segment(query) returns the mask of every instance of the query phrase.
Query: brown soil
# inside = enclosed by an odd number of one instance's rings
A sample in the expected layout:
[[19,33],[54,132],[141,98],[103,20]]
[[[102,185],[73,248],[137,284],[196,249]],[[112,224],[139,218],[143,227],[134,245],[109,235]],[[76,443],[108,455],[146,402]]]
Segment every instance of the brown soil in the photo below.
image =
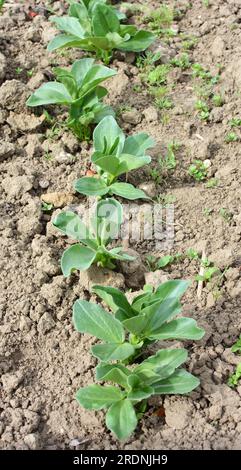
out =
[[[133,91],[133,85],[140,84],[139,71],[136,65],[115,60],[113,65],[120,73],[108,86],[110,103],[119,111],[120,124],[130,133],[143,130],[156,138],[157,144],[152,152],[154,168],[158,168],[158,160],[166,151],[168,143],[174,139],[182,144],[177,153],[177,167],[157,184],[156,190],[163,200],[174,195],[176,233],[172,253],[183,253],[190,247],[199,250],[207,243],[207,254],[222,271],[228,268],[218,285],[213,282],[203,289],[201,302],[196,298],[197,284],[194,280],[200,265],[185,258],[162,271],[170,278],[188,278],[194,282],[184,300],[184,313],[194,317],[205,327],[206,334],[202,342],[184,342],[189,351],[188,369],[201,378],[201,386],[188,396],[159,398],[151,401],[149,409],[132,437],[125,443],[118,443],[104,426],[104,414],[87,411],[79,407],[74,397],[77,388],[93,381],[95,361],[90,355],[89,347],[93,340],[74,331],[71,321],[71,307],[77,297],[91,299],[88,289],[91,274],[75,275],[66,280],[61,275],[59,259],[66,243],[51,227],[51,216],[41,211],[40,195],[51,192],[72,193],[72,182],[89,168],[89,145],[79,143],[69,132],[62,130],[55,136],[38,110],[34,114],[25,107],[26,97],[43,82],[50,78],[52,65],[66,66],[81,55],[79,51],[49,55],[45,46],[54,33],[43,7],[33,19],[28,14],[28,2],[6,1],[0,20],[0,113],[1,135],[0,151],[2,192],[0,204],[1,218],[1,341],[0,364],[1,372],[0,421],[1,449],[67,449],[79,442],[78,449],[241,449],[241,385],[234,390],[227,386],[227,380],[240,359],[230,351],[241,331],[240,222],[241,177],[240,162],[240,132],[238,141],[227,144],[224,137],[230,131],[229,120],[240,116],[241,94],[240,24],[241,20],[240,0],[210,0],[210,8],[206,8],[201,0],[190,1],[164,1],[179,8],[183,15],[176,24],[179,32],[166,47],[168,54],[180,52],[183,40],[181,33],[197,37],[197,44],[189,53],[191,61],[200,63],[214,75],[221,69],[221,78],[214,87],[215,93],[224,95],[223,107],[212,107],[209,122],[201,121],[195,109],[195,82],[189,69],[185,72],[175,67],[167,80],[175,85],[171,92],[174,108],[157,112],[144,86],[140,93]],[[210,160],[209,175],[218,179],[218,185],[208,189],[205,182],[195,182],[188,174],[188,168],[193,159]],[[138,286],[143,282],[137,264],[135,280],[132,273],[113,274],[112,283],[121,287]],[[146,241],[136,247],[143,264],[150,249]],[[137,175],[139,182],[153,182],[146,169]],[[54,2],[53,6],[58,15],[63,10],[64,2]],[[142,2],[155,9],[160,2],[146,2]],[[162,404],[165,410],[165,418],[157,413]],[[123,107],[131,107],[132,117],[123,111]],[[45,2],[36,1],[32,6],[42,7]],[[69,204],[64,198],[58,206]],[[138,125],[129,124],[137,117]]]

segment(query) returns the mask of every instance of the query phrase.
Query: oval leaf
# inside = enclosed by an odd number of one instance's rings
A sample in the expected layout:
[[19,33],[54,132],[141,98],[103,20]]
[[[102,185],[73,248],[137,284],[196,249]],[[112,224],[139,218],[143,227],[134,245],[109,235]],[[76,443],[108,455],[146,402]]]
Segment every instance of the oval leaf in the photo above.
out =
[[84,388],[80,388],[76,394],[76,398],[80,405],[86,409],[90,409],[99,410],[107,407],[111,405],[116,402],[118,402],[123,398],[123,393],[117,388],[113,386],[103,386],[95,384]]
[[194,319],[185,317],[186,318],[180,318],[171,321],[160,327],[160,329],[155,331],[155,334],[150,334],[149,338],[152,339],[188,339],[197,340],[201,339],[204,335],[205,331],[197,326],[197,322]]
[[136,188],[132,185],[128,183],[113,183],[109,188],[113,194],[120,196],[124,198],[132,200],[139,199],[151,199],[141,190]]
[[96,178],[92,177],[84,177],[82,178],[77,180],[74,184],[74,189],[78,192],[85,195],[90,196],[102,196],[108,193],[109,189],[109,188],[106,184],[103,179]]
[[112,116],[106,116],[96,127],[93,134],[94,148],[96,152],[99,152],[104,155],[110,155],[113,150],[113,146],[115,146],[115,150],[114,155],[119,155],[122,150],[124,144],[125,138],[123,131],[121,130],[116,121]]
[[61,260],[61,266],[64,277],[69,277],[74,270],[84,271],[89,268],[94,261],[96,256],[96,252],[89,248],[78,244],[75,244],[66,249],[63,254]]
[[120,322],[98,305],[82,300],[78,300],[74,303],[73,310],[73,322],[76,330],[82,333],[88,333],[108,343],[120,343],[124,342],[125,337],[123,328]]
[[118,361],[122,361],[134,354],[135,350],[133,346],[129,343],[125,342],[126,343],[114,343],[102,344],[94,345],[91,349],[93,355],[102,361],[107,362],[118,360]]
[[135,410],[130,400],[126,399],[116,403],[111,406],[106,415],[106,422],[107,428],[111,430],[117,437],[119,439],[125,439],[129,437],[135,429],[137,425],[138,420],[136,415]]
[[114,12],[113,8],[103,4],[97,4],[95,8],[93,13],[92,24],[93,31],[95,36],[105,36],[110,32],[118,32],[120,25],[120,23],[115,12]]
[[155,41],[156,37],[151,33],[147,31],[141,30],[136,33],[134,37],[127,41],[122,43],[123,44],[119,45],[118,49],[125,51],[127,51],[140,52],[145,50]]
[[44,84],[31,95],[27,101],[27,105],[32,107],[36,106],[40,106],[50,104],[68,104],[72,102],[72,98],[65,86],[61,83],[53,82],[49,82]]
[[199,379],[194,376],[183,369],[181,369],[174,372],[174,374],[167,378],[157,383],[153,384],[154,392],[156,394],[184,394],[190,392],[198,386],[200,382]]

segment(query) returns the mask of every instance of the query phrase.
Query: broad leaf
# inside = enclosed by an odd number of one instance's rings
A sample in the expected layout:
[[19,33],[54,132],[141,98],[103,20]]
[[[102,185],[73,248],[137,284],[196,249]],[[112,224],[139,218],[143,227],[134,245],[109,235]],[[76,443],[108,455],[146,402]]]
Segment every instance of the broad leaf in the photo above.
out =
[[127,51],[140,52],[145,50],[153,43],[156,38],[153,34],[147,31],[141,30],[135,34],[135,36],[128,41],[123,43],[118,47],[120,50]]
[[93,355],[99,359],[100,360],[105,362],[116,361],[114,360],[122,361],[134,354],[135,350],[135,349],[130,343],[124,342],[126,343],[113,343],[99,344],[92,346],[91,350]]
[[89,33],[91,32],[91,27],[90,20],[89,16],[88,11],[85,5],[81,2],[82,3],[74,3],[70,6],[69,11],[69,16],[71,16],[77,18],[83,30]]
[[112,8],[106,5],[102,4],[97,4],[95,8],[93,13],[92,24],[93,32],[95,36],[106,36],[107,33],[112,32],[118,32],[120,25],[120,23],[115,13]]
[[85,195],[90,196],[102,196],[108,193],[109,189],[107,185],[105,183],[103,179],[96,178],[92,177],[84,177],[77,180],[74,184],[74,189],[78,192]]
[[189,281],[181,280],[171,280],[159,285],[159,286],[150,298],[150,304],[157,302],[160,302],[168,299],[172,299],[175,301],[181,298],[186,291],[190,283]]
[[119,158],[119,160],[121,164],[119,169],[116,173],[116,177],[124,173],[126,173],[132,170],[141,168],[143,166],[150,163],[151,161],[151,157],[147,156],[137,156],[126,154],[121,154]]
[[194,376],[183,369],[181,369],[176,371],[169,377],[161,381],[154,384],[153,386],[155,394],[159,395],[160,394],[184,394],[190,392],[198,386],[200,382],[199,379]]
[[[123,220],[123,207],[119,202],[114,199],[110,198],[106,198],[106,199],[98,201],[96,208],[95,215],[94,219],[92,221],[92,225],[95,233],[102,243],[103,251],[109,252],[103,247],[110,241],[114,239],[118,236],[119,228]],[[119,251],[119,248],[115,249]],[[112,251],[114,257],[114,252]]]
[[103,386],[95,384],[84,388],[80,388],[77,393],[76,396],[77,401],[86,409],[91,409],[98,410],[106,408],[116,402],[118,403],[124,395],[119,389],[113,386]]
[[186,350],[181,348],[179,349],[164,349],[159,351],[154,355],[145,360],[132,371],[136,374],[141,378],[144,384],[146,383],[145,378],[145,370],[149,369],[159,376],[159,380],[163,379],[173,374],[176,368],[183,364],[187,360],[188,354]]
[[102,82],[107,79],[117,74],[116,70],[111,69],[102,65],[95,64],[88,71],[83,79],[81,90],[81,97],[88,93],[95,88]]
[[63,254],[61,260],[61,266],[64,277],[69,277],[74,270],[84,271],[89,268],[94,261],[96,256],[96,252],[89,248],[78,244],[75,244],[66,249]]
[[146,150],[155,146],[155,140],[147,134],[143,133],[139,133],[139,134],[134,135],[127,137],[127,138],[124,145],[123,152],[123,153],[128,154],[139,156],[141,156],[145,155]]
[[168,339],[186,339],[199,340],[204,336],[205,332],[203,329],[198,327],[196,321],[191,318],[180,318],[171,321],[160,327],[159,330],[155,330],[155,332],[150,334],[149,337],[151,339],[157,339],[161,340]]
[[135,429],[137,425],[137,419],[136,415],[135,410],[130,400],[124,399],[112,405],[109,409],[106,415],[106,425],[120,440],[128,438],[132,433]]
[[133,310],[126,297],[125,294],[118,289],[116,288],[105,286],[95,285],[92,287],[92,291],[97,294],[100,298],[104,300],[107,305],[115,312],[119,307],[127,312],[129,316],[133,316]]
[[82,300],[78,300],[74,303],[73,310],[73,319],[74,325],[77,330],[82,333],[88,333],[108,343],[120,343],[124,342],[125,337],[124,330],[120,322],[98,305]]
[[154,393],[154,389],[150,386],[146,385],[142,385],[144,386],[140,386],[137,388],[132,390],[128,393],[127,398],[132,401],[138,402],[148,398]]
[[119,385],[125,388],[128,386],[127,377],[130,375],[130,371],[125,367],[121,364],[113,364],[115,365],[102,363],[96,367],[96,379],[98,380],[109,381]]
[[109,187],[111,192],[116,195],[123,197],[123,198],[132,200],[139,199],[151,199],[141,190],[136,188],[132,185],[128,183],[114,183]]
[[95,151],[99,152],[104,155],[110,155],[114,146],[115,146],[115,150],[114,155],[118,156],[121,152],[125,141],[125,137],[123,132],[118,125],[115,120],[112,116],[107,116],[101,121],[95,129],[93,135],[94,147]]
[[85,32],[77,18],[65,16],[61,17],[57,17],[53,16],[54,17],[50,17],[50,20],[55,23],[59,30],[61,30],[68,34],[75,36],[81,39],[85,38]]
[[76,60],[72,66],[71,71],[79,87],[80,86],[81,86],[84,79],[86,75],[94,64],[94,59],[90,58],[82,58],[84,59]]
[[60,34],[53,38],[49,43],[47,47],[48,52],[52,52],[55,50],[62,48],[69,47],[67,48],[74,47],[81,48],[81,49],[89,51],[94,51],[95,49],[94,45],[92,45],[89,39],[89,38],[84,39],[80,39],[76,36],[68,34]]
[[89,233],[87,228],[80,218],[77,214],[71,211],[63,211],[55,217],[53,221],[53,225],[66,235],[75,240],[82,241],[89,237]]
[[38,89],[33,93],[27,101],[27,105],[32,107],[36,106],[40,106],[50,104],[68,104],[72,102],[72,98],[65,86],[61,83],[53,82],[49,82],[44,84]]
[[[112,156],[104,156],[102,155],[100,156],[99,152],[95,152],[92,157],[92,162],[97,166],[103,171],[111,175],[116,176],[119,174],[118,170],[120,166],[120,163],[119,158],[116,157],[111,155]],[[125,173],[125,168],[124,171]]]

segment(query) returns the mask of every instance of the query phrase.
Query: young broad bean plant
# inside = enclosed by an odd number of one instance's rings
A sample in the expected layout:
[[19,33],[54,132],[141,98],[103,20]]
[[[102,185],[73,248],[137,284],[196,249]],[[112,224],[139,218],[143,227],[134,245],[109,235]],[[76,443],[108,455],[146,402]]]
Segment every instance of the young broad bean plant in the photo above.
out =
[[48,45],[48,50],[53,51],[57,49],[69,47],[77,47],[83,50],[93,52],[107,64],[109,63],[114,49],[137,52],[143,51],[149,47],[156,38],[153,34],[144,30],[139,30],[133,25],[122,25],[115,10],[110,6],[102,2],[96,2],[93,7],[87,9],[84,2],[72,4],[69,9],[69,16],[61,17],[52,17],[51,19],[62,33],[54,38]]
[[204,330],[198,327],[194,320],[188,317],[173,319],[181,310],[180,298],[187,289],[188,282],[181,280],[172,280],[160,285],[154,292],[150,286],[130,303],[122,292],[112,287],[94,286],[93,291],[102,298],[111,309],[113,314],[107,312],[99,305],[83,300],[76,300],[73,309],[73,323],[78,332],[92,334],[102,342],[91,347],[92,353],[100,362],[96,369],[96,381],[109,382],[114,385],[103,385],[95,384],[79,389],[76,397],[78,401],[84,408],[96,410],[107,409],[106,426],[120,439],[125,439],[129,437],[136,427],[139,419],[145,411],[147,400],[151,395],[168,394],[181,394],[188,393],[199,385],[199,380],[184,369],[178,368],[187,360],[187,351],[183,349],[161,349],[154,355],[142,360],[143,352],[146,356],[145,347],[159,340],[185,339],[196,340],[203,338]]
[[69,117],[67,121],[67,126],[76,134],[79,139],[89,139],[91,134],[90,127],[91,124],[100,122],[102,118],[109,114],[114,114],[113,109],[102,103],[103,97],[107,94],[107,90],[103,87],[98,85],[112,76],[116,75],[116,71],[102,65],[94,64],[94,59],[88,58],[84,58],[74,62],[70,71],[62,68],[55,68],[54,71],[56,77],[56,81],[49,82],[42,85],[33,93],[27,101],[27,105],[31,107],[39,106],[43,106],[51,104],[64,105],[69,108]]
[[93,264],[111,269],[115,268],[114,260],[123,260],[132,261],[134,258],[122,252],[122,247],[116,247],[108,250],[106,247],[118,234],[120,226],[123,221],[123,212],[121,204],[117,201],[113,199],[105,199],[97,203],[94,215],[90,222],[90,227],[88,228],[76,213],[69,211],[63,211],[53,220],[53,225],[66,235],[79,242],[72,245],[64,251],[61,260],[61,267],[63,273],[67,278],[74,270],[85,271]]
[[117,178],[121,175],[150,163],[152,157],[145,155],[145,151],[156,144],[153,139],[144,133],[137,134],[126,138],[124,134],[112,116],[107,116],[98,124],[93,133],[94,151],[92,158],[92,163],[96,166],[98,177],[84,177],[76,181],[74,185],[75,190],[82,194],[89,196],[93,196],[106,197],[106,195],[115,195],[132,200],[141,198],[148,199],[148,196],[141,190],[128,183],[122,182],[117,182]]

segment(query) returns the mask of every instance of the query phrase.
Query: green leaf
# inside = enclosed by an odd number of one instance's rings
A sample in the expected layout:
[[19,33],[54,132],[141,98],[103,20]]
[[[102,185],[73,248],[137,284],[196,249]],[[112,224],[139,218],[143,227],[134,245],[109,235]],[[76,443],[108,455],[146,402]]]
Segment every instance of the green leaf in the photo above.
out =
[[109,189],[109,188],[106,184],[103,179],[91,177],[85,177],[78,179],[74,184],[74,189],[78,192],[85,195],[90,196],[102,196],[108,193]]
[[69,277],[74,270],[84,271],[88,269],[94,261],[96,256],[96,252],[89,248],[78,244],[75,244],[66,249],[63,254],[61,260],[61,266],[64,277]]
[[135,135],[127,137],[127,138],[124,145],[123,152],[123,153],[128,154],[139,156],[141,156],[145,155],[145,151],[149,148],[151,148],[155,146],[155,140],[147,134],[145,133],[140,133]]
[[129,343],[126,342],[121,344],[120,343],[116,343],[100,344],[92,346],[91,350],[93,355],[99,359],[100,360],[106,362],[118,360],[118,361],[122,361],[134,354],[135,350],[135,348]]
[[145,385],[141,386],[140,386],[137,388],[132,390],[128,393],[127,398],[132,401],[141,401],[148,398],[152,395],[154,394],[154,390],[151,386]]
[[79,39],[77,36],[64,34],[60,34],[53,38],[49,43],[47,47],[48,52],[53,52],[53,51],[61,48],[70,47],[76,47],[81,48],[84,50],[90,51],[94,51],[95,47],[90,42],[89,38],[83,39]]
[[113,364],[115,365],[102,363],[96,367],[96,379],[99,380],[107,381],[113,382],[125,388],[128,386],[127,378],[130,374],[130,371],[125,367],[121,364]]
[[173,262],[174,258],[174,257],[170,255],[167,255],[162,257],[158,260],[157,264],[157,268],[163,268],[167,266],[169,264]]
[[163,283],[157,288],[155,293],[151,296],[150,301],[152,303],[156,303],[154,302],[161,301],[171,299],[177,300],[181,298],[186,291],[190,283],[189,281],[181,280],[171,280],[164,283]]
[[50,16],[50,20],[55,23],[59,30],[63,31],[68,34],[75,36],[81,39],[85,38],[85,32],[77,18],[65,16],[61,17],[52,16],[51,18]]
[[[165,349],[158,351],[155,355],[150,357],[142,362],[141,364],[134,368],[133,373],[138,375],[142,379],[143,383],[150,383],[150,380],[146,380],[145,374],[146,370],[150,369],[160,377],[157,380],[161,380],[173,374],[176,368],[183,364],[187,360],[188,354],[186,350],[181,348],[179,349]],[[152,384],[155,380],[155,377],[151,382]]]
[[[120,225],[123,220],[123,207],[119,202],[114,199],[110,198],[106,198],[106,199],[98,201],[96,208],[95,215],[94,219],[92,220],[92,224],[94,231],[96,235],[101,241],[102,246],[104,251],[105,250],[104,246],[108,244],[109,241],[115,238],[118,234]],[[114,256],[113,250],[120,250],[117,248],[112,250],[113,256]],[[109,253],[107,249],[105,253]]]
[[161,381],[154,384],[153,385],[154,390],[155,394],[184,394],[190,392],[198,386],[200,382],[199,379],[194,376],[183,369],[181,369],[176,371],[169,377]]
[[89,234],[87,228],[80,218],[77,214],[71,211],[63,211],[55,217],[53,221],[53,225],[66,235],[75,240],[76,240],[80,241],[89,237]]
[[140,52],[145,50],[155,41],[156,37],[151,33],[147,31],[141,30],[137,32],[133,38],[119,45],[118,49],[125,51],[127,51]]
[[79,3],[74,3],[70,6],[69,11],[69,16],[71,16],[77,18],[83,30],[89,33],[91,32],[91,26],[89,14],[87,9],[83,2]]
[[99,339],[107,342],[108,343],[123,343],[125,338],[124,330],[121,323],[110,314],[98,305],[82,300],[78,300],[74,303],[73,310],[73,319],[74,325],[77,330],[82,333],[87,333],[97,337]]
[[84,59],[76,60],[72,66],[71,71],[71,72],[75,79],[79,87],[81,86],[84,79],[86,75],[92,67],[94,64],[94,59],[90,58],[82,58]]
[[117,17],[117,16],[111,7],[107,6],[108,5],[97,4],[94,10],[92,20],[92,24],[93,32],[95,36],[105,36],[109,32],[118,32],[120,25],[120,23]]
[[199,340],[204,336],[205,332],[203,329],[198,327],[196,321],[191,318],[185,318],[180,318],[171,321],[160,327],[159,329],[155,330],[155,333],[151,333],[149,336],[150,339],[160,339],[158,340],[165,339],[186,339]]
[[31,95],[27,101],[27,105],[32,107],[36,106],[40,106],[50,104],[69,104],[72,102],[72,98],[65,86],[61,83],[53,82],[49,82],[44,84]]
[[121,164],[119,169],[120,170],[116,172],[116,176],[120,176],[119,175],[130,171],[136,169],[138,169],[145,165],[150,163],[151,161],[151,157],[147,156],[137,156],[126,154],[121,154],[119,158],[119,160]]
[[118,125],[115,120],[112,116],[107,116],[101,121],[95,129],[93,135],[94,148],[96,152],[109,156],[114,145],[116,145],[115,154],[118,156],[121,152],[124,145],[125,137],[123,132]]
[[101,83],[107,79],[117,74],[116,70],[103,66],[104,65],[95,64],[88,71],[83,79],[81,90],[80,94],[81,98],[94,89]]
[[76,398],[80,405],[87,409],[99,410],[105,408],[106,408],[116,402],[118,403],[124,395],[119,389],[113,386],[103,386],[95,384],[79,389],[76,395]]
[[109,187],[112,193],[121,197],[132,200],[139,199],[151,199],[141,190],[136,188],[132,185],[128,183],[114,183]]
[[137,425],[137,419],[136,415],[135,410],[130,400],[124,399],[112,405],[109,409],[106,415],[106,422],[107,428],[111,430],[120,440],[128,438],[132,433],[135,429]]
[[118,158],[112,155],[110,156],[104,156],[99,154],[99,152],[95,152],[92,157],[92,162],[102,170],[107,173],[113,176],[117,176],[119,173],[118,174],[118,169],[120,166],[120,162]]
[[75,98],[77,94],[77,85],[75,80],[72,74],[67,70],[63,68],[59,67],[55,67],[53,70],[54,73],[58,81],[62,83],[70,94],[73,100]]
[[119,290],[119,289],[111,287],[98,285],[94,285],[92,288],[92,292],[96,293],[102,300],[104,300],[107,305],[112,309],[114,313],[116,312],[118,308],[120,308],[124,310],[128,313],[129,316],[133,316],[134,313],[124,293]]
[[138,315],[123,321],[123,324],[126,329],[131,333],[136,336],[140,336],[147,337],[148,333],[148,329],[149,319],[146,315]]

